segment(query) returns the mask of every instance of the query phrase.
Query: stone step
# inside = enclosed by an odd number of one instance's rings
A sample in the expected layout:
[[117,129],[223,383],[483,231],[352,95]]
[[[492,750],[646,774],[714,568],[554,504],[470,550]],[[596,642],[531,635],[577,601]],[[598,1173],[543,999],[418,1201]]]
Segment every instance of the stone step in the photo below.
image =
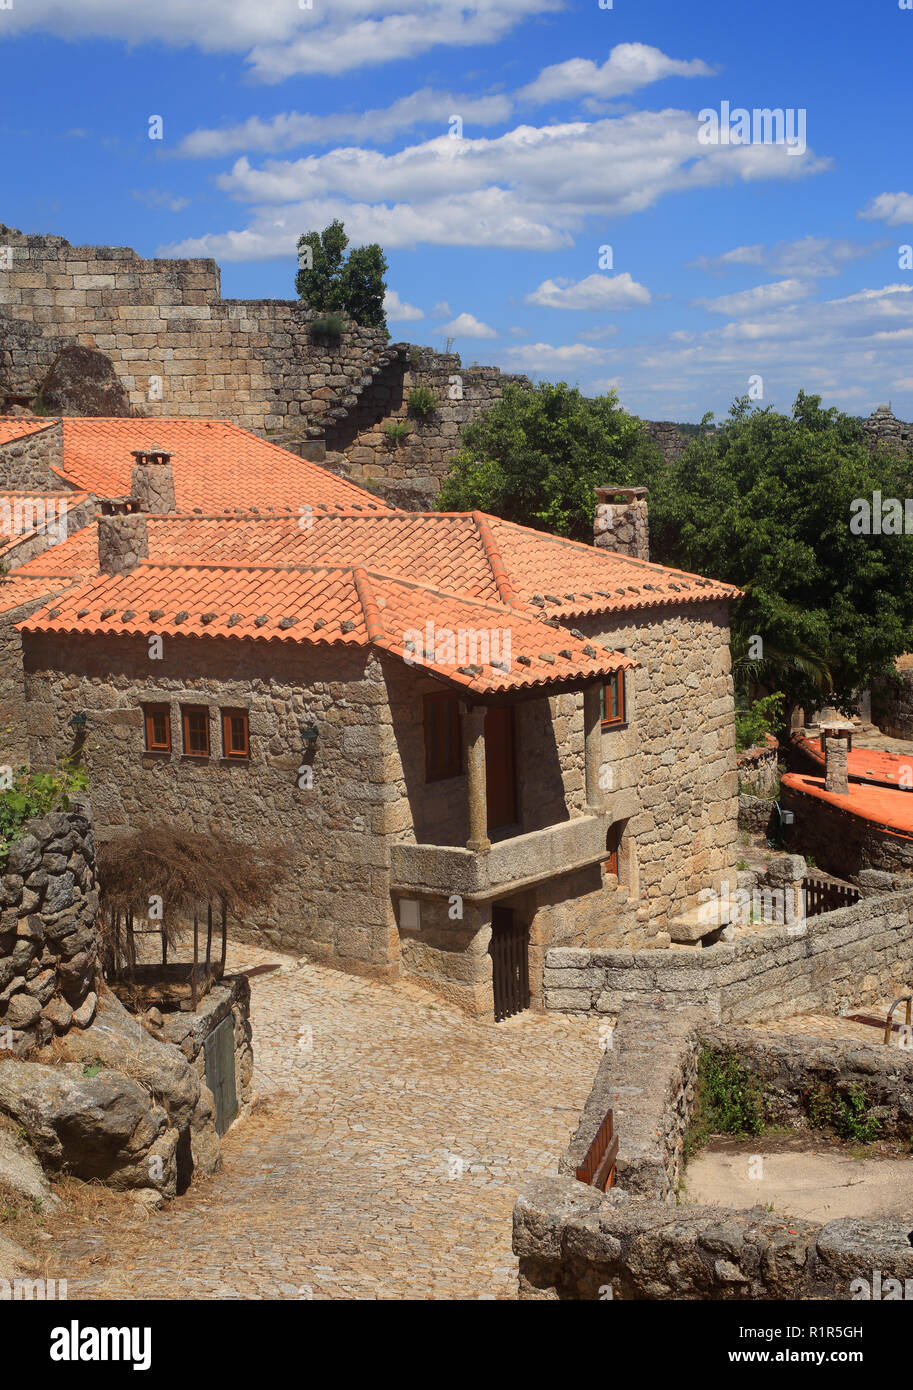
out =
[[668,931],[672,941],[680,943],[694,943],[728,925],[736,918],[737,908],[729,899],[719,899],[709,904],[698,906],[668,921]]

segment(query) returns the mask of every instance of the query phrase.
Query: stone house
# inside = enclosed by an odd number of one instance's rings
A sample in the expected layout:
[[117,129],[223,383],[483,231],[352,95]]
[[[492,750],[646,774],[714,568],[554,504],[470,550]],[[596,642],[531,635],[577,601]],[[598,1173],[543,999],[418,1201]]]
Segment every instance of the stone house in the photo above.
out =
[[[262,911],[240,925],[246,935],[377,979],[410,978],[476,1014],[501,1017],[541,1000],[545,951],[551,946],[642,946],[662,937],[671,918],[697,904],[699,891],[732,876],[737,855],[737,782],[728,636],[730,586],[665,568],[619,549],[629,528],[647,545],[643,494],[601,512],[598,548],[569,542],[487,515],[400,512],[323,469],[222,422],[119,419],[41,423],[63,437],[53,477],[99,502],[96,520],[18,566],[1,590],[0,661],[10,742],[40,768],[75,752],[89,769],[97,831],[104,838],[159,818],[194,828],[217,827],[249,843],[282,843],[289,869]],[[16,437],[0,432],[0,484]],[[626,505],[637,507],[636,526],[625,527]]]

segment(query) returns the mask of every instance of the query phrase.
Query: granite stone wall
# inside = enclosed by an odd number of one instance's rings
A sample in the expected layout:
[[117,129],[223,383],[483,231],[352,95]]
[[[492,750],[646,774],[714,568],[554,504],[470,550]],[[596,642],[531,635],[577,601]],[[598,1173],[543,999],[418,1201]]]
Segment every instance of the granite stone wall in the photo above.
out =
[[94,866],[94,835],[87,811],[75,809],[29,821],[11,844],[0,876],[0,1050],[22,1057],[73,1027],[87,1028],[94,1018],[97,996],[97,952],[96,925],[98,897]]
[[50,420],[44,428],[0,444],[0,488],[17,491],[60,490],[66,488],[61,478],[52,472],[53,467],[61,468],[63,464],[63,432],[60,420]]
[[632,951],[555,948],[547,953],[545,967],[545,1008],[571,1013],[616,1015],[629,1005],[653,1001],[704,1007],[708,1018],[721,1022],[754,1022],[813,1012],[838,1013],[849,1007],[871,1004],[909,984],[913,954],[913,901],[908,890],[864,897],[856,905],[783,926],[774,926],[704,948]]

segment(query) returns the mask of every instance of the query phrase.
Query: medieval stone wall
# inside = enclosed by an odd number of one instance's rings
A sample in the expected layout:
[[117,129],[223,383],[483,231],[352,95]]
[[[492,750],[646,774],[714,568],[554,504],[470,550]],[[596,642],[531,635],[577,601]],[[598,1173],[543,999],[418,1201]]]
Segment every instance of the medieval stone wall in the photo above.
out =
[[21,491],[46,489],[60,491],[67,486],[52,470],[63,466],[63,432],[60,420],[53,420],[44,428],[0,444],[0,488]]
[[[845,810],[783,782],[779,799],[784,808],[794,811],[795,820],[784,829],[791,850],[814,859],[823,870],[844,877],[856,877],[861,870],[874,869],[894,873],[913,874],[913,838],[853,814],[849,807]],[[850,783],[851,793],[856,784]]]

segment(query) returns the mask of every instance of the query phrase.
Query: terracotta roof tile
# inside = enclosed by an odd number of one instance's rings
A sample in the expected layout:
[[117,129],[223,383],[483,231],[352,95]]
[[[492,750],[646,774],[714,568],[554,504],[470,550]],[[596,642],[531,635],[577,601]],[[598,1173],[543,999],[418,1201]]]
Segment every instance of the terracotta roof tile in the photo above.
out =
[[548,626],[532,615],[494,603],[484,603],[360,567],[345,568],[273,566],[170,565],[145,561],[127,574],[98,577],[69,591],[18,625],[23,631],[63,634],[146,636],[153,634],[318,644],[373,645],[456,686],[485,694],[590,680],[637,665],[631,659]]
[[7,417],[0,417],[0,445],[40,432],[57,423],[57,419],[44,417]]
[[913,792],[851,781],[847,795],[826,791],[824,779],[791,773],[783,775],[782,785],[797,793],[806,795],[822,801],[847,814],[884,827],[906,838],[913,836]]
[[[913,757],[900,755],[886,751],[854,746],[847,755],[848,773],[852,779],[897,789],[910,790],[909,786],[901,788],[901,779],[909,784],[913,771]],[[820,741],[809,739],[806,735],[795,734],[792,739],[797,748],[821,767],[825,767],[825,758],[820,746]]]
[[143,418],[63,418],[63,477],[102,497],[127,494],[133,465],[131,450],[159,446],[171,452],[177,507],[189,511],[196,507],[208,511],[230,508],[289,508],[294,512],[323,503],[332,509],[363,507],[370,513],[389,512],[388,504],[318,464],[305,460],[229,422],[220,420]]

